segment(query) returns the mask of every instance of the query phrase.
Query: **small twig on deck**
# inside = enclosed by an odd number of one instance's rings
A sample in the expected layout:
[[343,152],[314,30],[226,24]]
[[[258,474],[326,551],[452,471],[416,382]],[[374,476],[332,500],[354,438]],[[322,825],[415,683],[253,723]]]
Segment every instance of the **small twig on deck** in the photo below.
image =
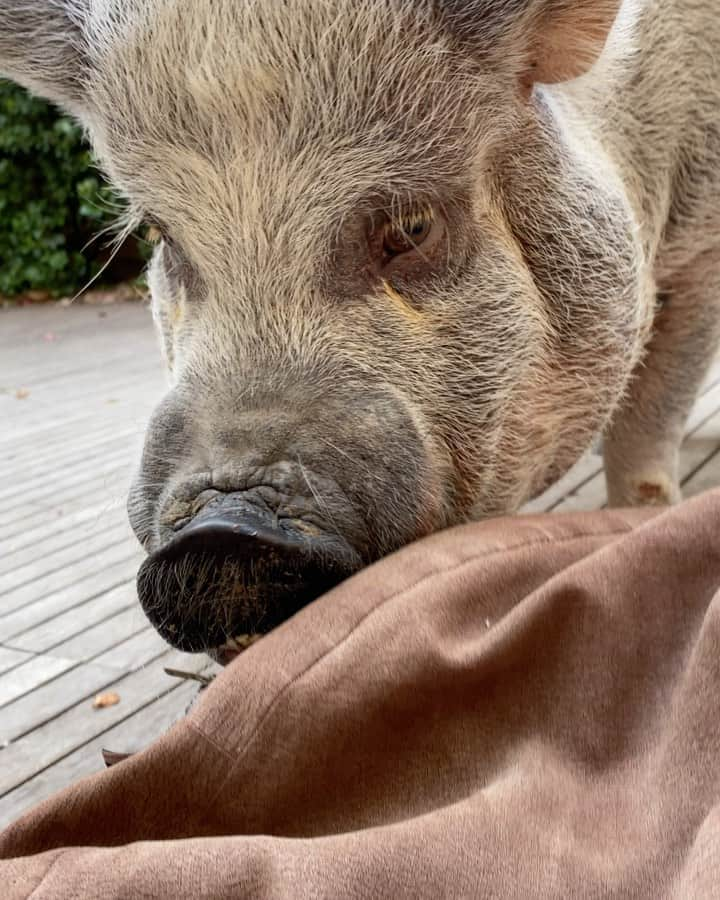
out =
[[164,668],[164,672],[169,676],[185,680],[193,680],[199,682],[205,686],[208,686],[214,679],[216,675],[206,676],[201,674],[179,670],[171,668]]

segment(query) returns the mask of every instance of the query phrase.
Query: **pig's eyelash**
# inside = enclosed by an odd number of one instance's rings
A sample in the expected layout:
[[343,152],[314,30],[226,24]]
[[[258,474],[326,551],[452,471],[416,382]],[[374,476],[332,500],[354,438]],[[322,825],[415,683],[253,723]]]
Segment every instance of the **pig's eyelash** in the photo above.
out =
[[373,229],[386,225],[393,228],[412,227],[422,221],[434,221],[436,216],[433,203],[427,200],[420,200],[405,196],[396,195],[389,198],[388,202],[367,209],[370,222]]
[[434,210],[430,207],[426,207],[413,210],[402,215],[399,220],[391,223],[392,227],[398,228],[406,234],[410,234],[416,227],[427,222],[433,222],[435,218]]
[[426,222],[435,220],[435,212],[433,207],[430,203],[424,202],[403,201],[398,198],[393,200],[389,209],[385,210],[386,222],[386,227],[406,233],[410,232],[417,226]]

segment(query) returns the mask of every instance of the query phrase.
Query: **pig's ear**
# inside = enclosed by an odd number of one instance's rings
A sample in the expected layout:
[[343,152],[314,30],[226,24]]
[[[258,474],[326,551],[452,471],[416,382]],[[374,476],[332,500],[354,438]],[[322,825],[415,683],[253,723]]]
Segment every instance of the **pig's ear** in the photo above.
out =
[[535,83],[553,83],[572,79],[589,70],[600,56],[623,0],[441,0],[443,7],[449,15],[452,26],[470,46],[474,45],[486,56],[500,56],[506,64],[513,65],[523,86],[529,88]]
[[530,27],[530,39],[527,51],[527,67],[523,76],[527,84],[560,82],[576,78],[591,68],[604,49],[611,29],[618,15],[622,0],[542,0],[536,7]]
[[62,106],[75,113],[79,113],[83,105],[83,80],[84,64],[81,22],[87,0],[0,0],[0,76],[16,81],[33,92]]

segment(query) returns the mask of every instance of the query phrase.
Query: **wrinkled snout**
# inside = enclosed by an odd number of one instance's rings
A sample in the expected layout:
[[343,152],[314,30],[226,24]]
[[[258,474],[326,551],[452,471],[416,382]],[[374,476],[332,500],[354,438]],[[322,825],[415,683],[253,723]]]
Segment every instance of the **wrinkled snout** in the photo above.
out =
[[445,496],[439,477],[442,461],[407,404],[390,391],[334,393],[327,384],[313,393],[299,377],[294,383],[283,383],[268,397],[268,387],[254,390],[250,404],[246,378],[244,395],[215,379],[212,392],[202,393],[196,383],[178,384],[158,406],[148,427],[141,465],[129,494],[128,511],[135,533],[149,555],[138,573],[138,594],[143,609],[155,628],[171,645],[189,652],[210,652],[224,660],[224,648],[233,638],[267,633],[353,573],[444,523]]
[[361,567],[361,557],[344,537],[323,531],[320,527],[304,519],[282,516],[254,492],[236,492],[216,495],[190,520],[182,523],[170,540],[150,555],[138,572],[138,593],[144,611],[159,633],[172,645],[191,652],[215,649],[237,636],[267,632]]

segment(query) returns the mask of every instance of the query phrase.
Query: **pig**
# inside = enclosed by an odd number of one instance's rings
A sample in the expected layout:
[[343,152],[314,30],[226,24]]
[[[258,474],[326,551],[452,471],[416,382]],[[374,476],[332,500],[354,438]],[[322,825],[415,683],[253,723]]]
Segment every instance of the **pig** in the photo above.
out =
[[712,0],[72,0],[0,0],[0,72],[69,110],[84,125],[101,166],[128,204],[127,228],[145,223],[157,240],[149,272],[153,311],[169,373],[169,390],[152,417],[128,505],[131,523],[148,556],[137,577],[140,600],[151,621],[171,645],[227,659],[233,635],[265,633],[358,569],[439,528],[512,512],[556,480],[602,434],[610,503],[617,505],[664,504],[679,500],[678,450],[686,418],[720,339],[720,19]]

